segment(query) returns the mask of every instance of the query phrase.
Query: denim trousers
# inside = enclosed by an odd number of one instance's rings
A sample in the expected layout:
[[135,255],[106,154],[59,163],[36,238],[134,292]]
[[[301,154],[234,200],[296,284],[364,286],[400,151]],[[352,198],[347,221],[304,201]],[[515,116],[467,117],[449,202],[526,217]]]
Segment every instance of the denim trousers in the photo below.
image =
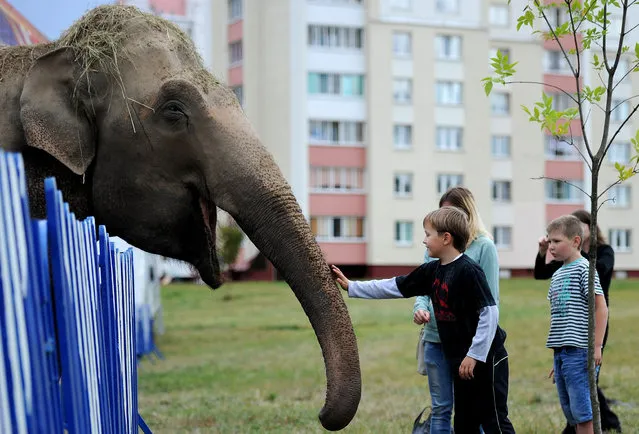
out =
[[554,348],[554,376],[561,406],[564,414],[569,424],[574,425],[587,422],[592,420],[592,410],[588,378],[587,353],[587,349],[572,347]]
[[451,373],[450,365],[444,355],[441,343],[426,342],[424,348],[424,356],[425,360],[432,406],[431,417],[431,434],[451,434],[451,421],[454,402],[453,385],[453,377]]

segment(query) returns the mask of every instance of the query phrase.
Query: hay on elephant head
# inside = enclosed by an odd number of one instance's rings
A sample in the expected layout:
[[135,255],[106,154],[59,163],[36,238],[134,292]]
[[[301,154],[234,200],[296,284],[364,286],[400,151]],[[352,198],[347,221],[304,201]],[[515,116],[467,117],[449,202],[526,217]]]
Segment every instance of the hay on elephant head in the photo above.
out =
[[74,50],[76,62],[83,68],[83,75],[93,72],[101,72],[116,80],[125,94],[124,84],[120,72],[120,66],[123,61],[130,61],[130,53],[126,51],[126,46],[131,40],[133,31],[139,35],[159,34],[166,35],[167,43],[185,58],[193,62],[192,76],[206,91],[210,85],[219,83],[210,72],[205,69],[203,62],[190,38],[176,25],[165,19],[143,12],[134,6],[110,5],[105,5],[94,8],[77,21],[68,29],[62,35],[55,43],[57,47],[68,47]]

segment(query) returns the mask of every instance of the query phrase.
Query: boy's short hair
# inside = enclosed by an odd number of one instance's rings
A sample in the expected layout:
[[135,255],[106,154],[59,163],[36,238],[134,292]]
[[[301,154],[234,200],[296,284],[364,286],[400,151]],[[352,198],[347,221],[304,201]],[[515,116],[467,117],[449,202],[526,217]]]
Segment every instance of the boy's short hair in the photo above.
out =
[[573,215],[563,215],[553,220],[548,224],[547,229],[547,233],[559,231],[563,235],[570,239],[574,238],[575,236],[579,236],[583,241],[583,230],[581,222],[578,218]]
[[470,230],[469,219],[467,215],[462,209],[451,206],[444,206],[427,214],[423,220],[423,224],[429,223],[438,233],[449,232],[453,239],[453,246],[460,252],[464,252],[468,243],[470,236]]

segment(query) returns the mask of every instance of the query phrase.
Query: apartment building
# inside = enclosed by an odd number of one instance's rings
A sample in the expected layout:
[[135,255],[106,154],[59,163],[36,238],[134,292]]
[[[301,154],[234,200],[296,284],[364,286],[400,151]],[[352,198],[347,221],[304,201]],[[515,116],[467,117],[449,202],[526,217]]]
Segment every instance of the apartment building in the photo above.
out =
[[[522,0],[438,0],[432,2],[405,0],[213,0],[213,71],[232,87],[265,145],[271,150],[291,185],[329,262],[348,267],[356,274],[378,277],[404,272],[423,261],[422,216],[437,207],[440,194],[453,185],[465,185],[475,194],[484,223],[495,239],[504,275],[528,274],[533,265],[538,240],[550,219],[586,205],[585,197],[577,188],[548,178],[564,179],[588,191],[590,174],[575,148],[542,133],[519,107],[539,101],[542,89],[550,93],[557,86],[572,92],[576,87],[555,44],[516,30],[516,19],[526,2]],[[639,274],[639,254],[632,244],[639,222],[631,217],[639,202],[639,194],[631,181],[613,188],[606,194],[617,199],[602,206],[600,225],[617,251],[617,269],[631,275]],[[490,97],[485,96],[480,80],[491,73],[489,59],[499,50],[518,63],[517,81],[547,84],[516,84],[494,89]],[[614,162],[630,160],[629,138],[634,135],[631,123],[624,127],[603,170],[601,185],[614,181]],[[623,95],[632,96],[636,81],[625,83],[615,119],[621,119],[630,107]],[[602,126],[601,116],[593,114],[588,120],[593,132]],[[561,93],[553,98],[557,108],[571,103]],[[584,147],[575,124],[573,142]],[[593,80],[594,72],[589,70],[583,80]],[[552,19],[561,21],[564,17],[557,13]]]
[[211,2],[207,0],[117,0],[118,4],[135,6],[146,12],[152,13],[171,21],[180,27],[193,41],[206,66],[210,68],[212,65],[211,61],[212,51],[211,41],[213,40],[211,28]]

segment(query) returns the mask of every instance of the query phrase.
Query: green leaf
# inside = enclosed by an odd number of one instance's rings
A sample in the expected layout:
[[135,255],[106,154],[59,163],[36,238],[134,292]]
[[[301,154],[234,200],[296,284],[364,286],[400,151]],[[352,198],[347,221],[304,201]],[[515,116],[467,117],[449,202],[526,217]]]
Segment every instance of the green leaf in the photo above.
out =
[[490,96],[489,95],[492,90],[493,86],[493,81],[491,80],[487,80],[484,84],[484,89],[486,96]]

